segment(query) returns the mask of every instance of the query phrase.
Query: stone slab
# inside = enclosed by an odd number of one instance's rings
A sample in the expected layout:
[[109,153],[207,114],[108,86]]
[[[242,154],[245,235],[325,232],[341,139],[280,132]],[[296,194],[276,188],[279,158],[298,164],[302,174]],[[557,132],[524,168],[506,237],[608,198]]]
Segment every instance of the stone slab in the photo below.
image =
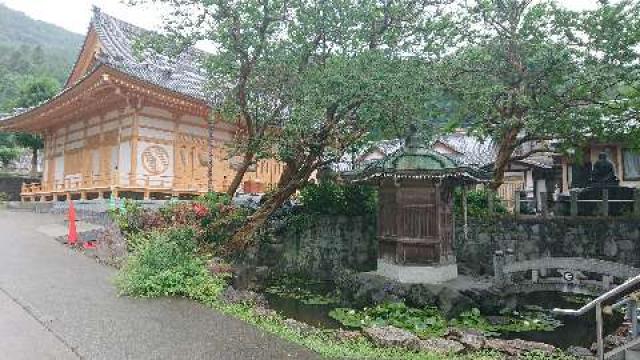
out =
[[390,263],[382,259],[378,259],[378,265],[376,273],[380,275],[397,281],[401,283],[414,284],[438,284],[456,279],[458,275],[457,264],[453,264],[440,266],[403,266]]

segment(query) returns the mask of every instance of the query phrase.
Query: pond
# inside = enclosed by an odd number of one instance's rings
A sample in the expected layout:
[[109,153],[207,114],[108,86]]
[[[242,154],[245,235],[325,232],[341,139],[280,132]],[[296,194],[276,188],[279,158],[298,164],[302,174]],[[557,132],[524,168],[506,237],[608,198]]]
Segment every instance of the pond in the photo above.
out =
[[272,294],[266,293],[265,296],[271,308],[277,311],[286,317],[301,321],[319,328],[332,329],[337,329],[343,327],[340,323],[327,315],[336,305],[326,305],[306,304],[299,300]]
[[[564,324],[551,331],[537,331],[504,333],[499,337],[505,339],[520,339],[547,343],[562,349],[566,349],[571,346],[590,347],[595,340],[595,313],[591,313],[580,317],[571,317],[563,316],[557,318]],[[278,295],[266,293],[266,298],[272,308],[287,317],[304,322],[319,328],[334,329],[343,327],[340,323],[328,315],[335,305],[323,305],[307,304],[299,300]],[[542,307],[543,309],[550,310],[554,308],[578,308],[583,305],[576,302],[570,294],[554,293],[534,293],[520,296],[518,303],[524,306],[530,305]],[[605,333],[609,334],[615,331],[622,323],[624,315],[615,312],[613,316],[605,316]]]
[[[595,311],[592,311],[587,314],[578,317],[568,316],[555,316],[564,324],[552,331],[507,333],[502,335],[501,338],[512,339],[518,338],[520,339],[547,343],[566,350],[570,346],[579,346],[589,348],[596,338],[595,321]],[[550,310],[554,308],[575,309],[581,307],[584,303],[577,303],[570,300],[574,297],[570,294],[549,292],[540,292],[520,296],[518,303],[525,305],[535,305]],[[611,334],[622,324],[624,315],[615,311],[612,316],[605,315],[605,334]]]

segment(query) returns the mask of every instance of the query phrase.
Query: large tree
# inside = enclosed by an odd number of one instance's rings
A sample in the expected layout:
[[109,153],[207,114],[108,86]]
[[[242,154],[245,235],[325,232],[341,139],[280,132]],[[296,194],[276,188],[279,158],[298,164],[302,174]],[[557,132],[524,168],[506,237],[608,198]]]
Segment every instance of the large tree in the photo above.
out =
[[[56,80],[48,77],[38,77],[29,79],[20,85],[16,97],[12,102],[13,108],[26,108],[39,105],[52,97],[58,92],[59,86]],[[42,137],[36,134],[22,133],[15,133],[15,140],[17,145],[31,150],[32,154],[31,167],[31,171],[34,176],[37,172],[38,160],[38,151],[44,147],[44,143]]]
[[552,1],[514,0],[477,0],[461,4],[457,20],[467,34],[462,44],[441,63],[435,83],[439,84],[445,96],[454,98],[456,121],[470,127],[477,134],[490,137],[496,142],[497,150],[492,188],[497,189],[503,182],[505,169],[510,160],[525,158],[538,151],[548,151],[545,140],[561,140],[564,146],[571,146],[588,138],[615,133],[618,129],[635,130],[629,128],[629,87],[638,81],[637,62],[640,37],[640,5],[635,1],[624,0],[615,4],[600,0],[597,10],[577,12],[566,10]]
[[259,158],[275,157],[286,165],[277,187],[234,238],[232,242],[240,249],[267,217],[306,182],[314,171],[340,158],[347,149],[370,138],[374,134],[402,134],[407,123],[416,122],[427,117],[431,86],[424,81],[429,63],[437,58],[447,47],[452,35],[444,5],[450,1],[428,0],[419,1],[409,0],[235,0],[157,0],[172,9],[165,23],[165,44],[191,44],[199,40],[208,40],[217,51],[204,59],[211,81],[212,92],[219,101],[219,109],[227,119],[239,119],[244,133],[235,143],[234,150],[243,156],[244,161],[228,193],[234,193],[248,167]]

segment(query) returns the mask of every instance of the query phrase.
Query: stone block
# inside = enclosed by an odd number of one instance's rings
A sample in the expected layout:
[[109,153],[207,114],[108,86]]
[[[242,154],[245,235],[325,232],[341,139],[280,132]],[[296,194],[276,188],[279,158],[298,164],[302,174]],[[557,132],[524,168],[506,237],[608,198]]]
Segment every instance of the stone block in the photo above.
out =
[[417,336],[406,330],[394,327],[395,326],[384,326],[382,327],[375,327],[365,328],[363,331],[366,336],[378,347],[401,347],[409,349],[418,349],[420,345],[420,340]]

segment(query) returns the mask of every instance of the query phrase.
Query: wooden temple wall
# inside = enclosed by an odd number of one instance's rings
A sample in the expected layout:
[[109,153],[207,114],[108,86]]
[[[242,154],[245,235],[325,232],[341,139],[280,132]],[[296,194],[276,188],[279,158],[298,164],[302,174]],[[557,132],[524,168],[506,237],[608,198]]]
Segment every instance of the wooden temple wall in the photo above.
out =
[[[168,192],[205,192],[207,187],[208,141],[207,125],[204,118],[167,111],[159,107],[145,106],[138,109],[130,107],[68,122],[59,127],[51,129],[45,134],[44,169],[42,192],[54,192],[65,193],[88,189],[95,192],[105,192],[114,187],[119,188],[123,191],[146,192],[150,189]],[[214,133],[214,146],[213,181],[215,191],[225,191],[236,173],[231,164],[240,160],[228,158],[226,144],[234,140],[236,129],[235,124],[216,122]],[[269,160],[260,162],[245,175],[245,180],[262,183],[265,191],[276,185],[284,166],[277,161]]]

